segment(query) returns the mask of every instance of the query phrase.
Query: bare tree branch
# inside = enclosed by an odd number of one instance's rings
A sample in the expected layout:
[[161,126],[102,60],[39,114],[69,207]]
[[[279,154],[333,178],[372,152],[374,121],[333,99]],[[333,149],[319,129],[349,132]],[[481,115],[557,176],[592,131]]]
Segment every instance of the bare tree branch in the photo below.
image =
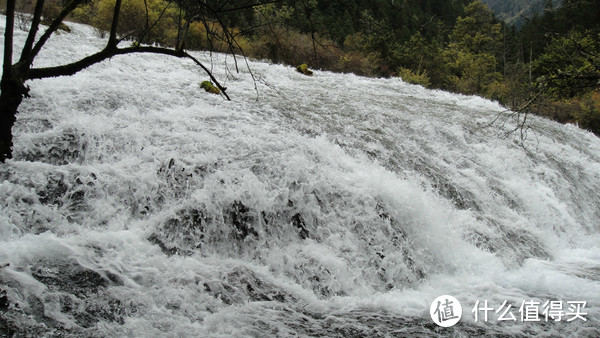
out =
[[109,39],[107,45],[107,47],[116,47],[118,43],[117,36],[117,32],[121,7],[122,0],[116,0],[115,4],[113,17],[111,26],[110,30]]
[[35,45],[27,60],[22,60],[29,65],[33,62],[33,60],[39,53],[42,48],[48,40],[53,33],[57,30],[59,26],[66,17],[79,5],[86,0],[72,0],[61,12],[54,20],[46,30]]
[[313,48],[314,58],[314,62],[318,64],[318,57],[316,45],[315,31],[313,22],[311,18],[311,14],[308,6],[307,5],[305,0],[302,0],[302,4],[306,13],[306,19],[307,17],[309,23],[312,42]]
[[[537,93],[516,109],[514,111],[506,110],[499,112],[491,122],[483,126],[483,128],[487,128],[493,126],[501,117],[505,117],[501,121],[500,126],[505,126],[509,119],[514,118],[516,120],[514,128],[504,133],[503,137],[506,138],[515,133],[515,132],[519,132],[520,145],[524,150],[528,152],[528,150],[525,146],[525,142],[529,131],[533,130],[527,121],[532,106],[546,91],[547,89],[544,85]],[[510,114],[504,114],[508,112]]]
[[160,21],[163,17],[167,10],[172,4],[174,0],[169,0],[167,4],[162,10],[158,17],[153,23],[151,26],[149,23],[149,16],[148,12],[149,12],[147,5],[147,0],[144,0],[145,4],[146,18],[145,29],[137,40],[140,43],[142,43],[145,36],[150,33],[150,32]]
[[44,4],[45,0],[38,0],[35,7],[30,29],[25,43],[21,55],[20,62],[22,62],[29,58],[39,27],[41,21],[41,17]]
[[11,76],[12,68],[13,41],[14,26],[15,4],[16,0],[7,0],[6,11],[6,17],[5,38],[4,45],[3,68],[3,72],[2,81],[6,80]]
[[172,49],[152,46],[135,46],[124,48],[112,48],[108,47],[97,53],[93,54],[78,61],[68,64],[59,66],[43,68],[35,68],[30,70],[27,75],[27,79],[39,79],[52,77],[67,76],[73,75],[82,70],[94,64],[101,62],[114,56],[127,54],[140,53],[149,53],[167,55],[182,58],[187,58],[191,60],[197,65],[201,67],[209,76],[215,85],[220,89],[227,100],[231,100],[226,92],[227,88],[222,86],[214,76],[210,70],[196,58],[184,51],[180,51]]

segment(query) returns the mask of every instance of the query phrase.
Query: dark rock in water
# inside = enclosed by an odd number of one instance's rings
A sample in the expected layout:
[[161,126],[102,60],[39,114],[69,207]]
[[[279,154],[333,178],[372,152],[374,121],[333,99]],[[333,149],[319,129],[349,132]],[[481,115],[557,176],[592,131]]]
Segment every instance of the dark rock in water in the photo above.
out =
[[[0,281],[7,286],[7,291],[0,292],[0,330],[10,336],[56,336],[74,336],[82,336],[82,329],[95,327],[99,321],[104,321],[123,324],[124,318],[130,310],[131,306],[124,304],[113,296],[107,289],[112,286],[123,286],[121,279],[116,275],[106,271],[96,271],[83,266],[74,260],[55,260],[49,261],[44,260],[34,263],[30,270],[31,276],[47,287],[38,291],[19,284],[8,275],[4,276]],[[77,325],[66,325],[55,318],[67,317]],[[9,303],[7,292],[17,296],[20,301]]]
[[181,164],[172,157],[168,162],[163,162],[157,170],[157,174],[160,184],[160,189],[159,194],[162,196],[171,196],[175,198],[179,198],[183,197],[190,186],[191,181],[194,176],[195,170]]
[[131,308],[131,306],[124,304],[121,300],[113,298],[113,297],[107,294],[103,296],[103,301],[101,302],[94,301],[91,299],[86,303],[84,312],[75,313],[74,316],[78,323],[83,327],[91,327],[101,320],[109,322],[117,323],[121,325],[125,322],[125,318],[129,313],[136,312],[135,307]]
[[227,275],[226,280],[229,284],[234,286],[248,296],[251,301],[276,301],[283,302],[292,297],[281,290],[273,284],[265,281],[257,276],[254,272],[244,267],[241,267],[236,269]]
[[69,188],[69,186],[63,174],[57,173],[53,173],[48,176],[48,180],[46,184],[45,189],[38,191],[39,201],[43,204],[48,204],[53,205],[62,206],[64,198]]
[[250,209],[241,202],[239,201],[234,201],[226,214],[226,218],[225,220],[226,224],[231,223],[235,230],[235,235],[238,240],[242,240],[251,235],[258,239],[258,233],[254,229],[253,225],[256,221],[254,215],[250,213]]
[[210,239],[211,243],[222,241],[232,241],[241,243],[248,238],[258,239],[259,235],[255,228],[258,221],[258,212],[254,212],[240,201],[235,201],[230,205],[223,208],[222,213],[208,216],[204,206],[187,207],[177,211],[174,217],[170,217],[163,222],[154,233],[149,236],[148,240],[159,246],[166,255],[190,255],[205,245],[207,228],[211,227],[220,229]]
[[[306,223],[302,215],[298,212],[291,216],[290,220],[293,226],[299,230],[299,235],[301,239],[305,239],[309,237],[309,232],[306,226]],[[288,207],[292,208],[294,207],[294,203],[292,200],[288,200]]]
[[55,132],[49,131],[42,134],[32,140],[34,146],[26,149],[16,149],[14,156],[15,159],[36,162],[42,162],[55,165],[64,165],[75,162],[80,162],[83,160],[88,144],[85,133],[73,128],[68,128]]
[[10,304],[5,290],[0,289],[0,311],[6,311],[8,308]]
[[295,228],[299,229],[299,235],[301,239],[305,239],[309,238],[309,231],[307,230],[305,222],[300,213],[296,213],[296,214],[292,216],[291,221]]
[[[513,263],[522,264],[527,258],[538,258],[544,260],[550,259],[550,255],[540,239],[529,231],[525,229],[517,229],[508,227],[498,222],[488,218],[482,218],[479,220],[493,230],[485,234],[479,231],[474,231],[466,238],[479,248],[486,251],[497,254],[501,257],[507,259],[507,263]],[[493,234],[493,238],[490,234]]]
[[415,170],[421,173],[429,180],[431,187],[441,195],[453,203],[458,209],[467,210],[482,211],[481,206],[479,206],[477,200],[471,192],[459,186],[455,183],[449,180],[445,168],[441,167],[436,167],[432,164],[428,164],[424,159],[419,158],[411,161],[411,166],[413,166]]
[[168,256],[178,255],[183,256],[191,256],[193,253],[193,251],[189,250],[182,249],[175,246],[173,246],[166,244],[160,239],[158,234],[153,234],[147,239],[152,243],[158,245],[161,249],[162,252]]
[[[410,250],[411,246],[409,242],[409,239],[404,229],[403,224],[390,215],[392,214],[387,210],[388,208],[384,203],[378,202],[375,207],[378,215],[381,219],[390,225],[390,233],[388,234],[388,238],[392,243],[394,255],[401,254],[402,260],[406,265],[408,269],[412,272],[412,276],[407,276],[404,282],[411,284],[416,281],[424,279],[427,276],[414,257],[415,255]],[[386,257],[385,252],[378,252],[374,253],[383,259]],[[388,289],[391,285],[393,284],[388,284]]]
[[282,302],[293,302],[297,300],[294,296],[286,292],[274,284],[266,281],[248,268],[242,266],[233,268],[222,280],[204,281],[203,284],[206,292],[210,293],[213,297],[221,299],[226,305],[237,304],[245,304],[250,301],[255,302],[271,301]]
[[[402,315],[377,308],[354,308],[350,310],[341,310],[334,313],[324,313],[315,311],[300,304],[288,303],[278,306],[272,303],[264,303],[265,310],[272,314],[276,313],[276,320],[263,318],[260,310],[252,313],[244,312],[244,334],[251,336],[256,332],[260,332],[267,336],[277,336],[281,332],[292,332],[296,335],[302,337],[403,337],[522,337],[531,336],[536,334],[506,334],[504,327],[493,325],[482,325],[460,322],[451,328],[443,328],[434,323],[430,318]],[[531,326],[537,325],[541,326],[552,323],[532,323]]]
[[202,210],[195,208],[185,208],[176,212],[175,217],[168,218],[147,240],[159,246],[164,253],[168,255],[191,255],[197,249],[201,248],[204,237],[205,228],[207,220]]
[[103,288],[109,285],[122,285],[119,277],[109,272],[98,272],[84,267],[73,261],[53,261],[49,262],[43,261],[31,268],[31,275],[36,279],[46,285],[49,289],[68,292],[76,295],[87,294],[95,292],[100,288]]

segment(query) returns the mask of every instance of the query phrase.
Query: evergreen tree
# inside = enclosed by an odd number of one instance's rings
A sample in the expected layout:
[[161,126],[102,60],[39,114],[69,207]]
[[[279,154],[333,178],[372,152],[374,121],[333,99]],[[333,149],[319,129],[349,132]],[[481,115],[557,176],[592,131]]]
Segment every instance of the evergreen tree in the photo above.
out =
[[491,84],[501,79],[501,74],[496,71],[497,62],[496,55],[502,48],[501,24],[497,23],[492,13],[486,5],[479,1],[475,1],[465,8],[465,17],[459,17],[450,37],[450,43],[444,52],[445,63],[451,72],[448,78],[448,84],[450,88],[464,93],[484,95]]

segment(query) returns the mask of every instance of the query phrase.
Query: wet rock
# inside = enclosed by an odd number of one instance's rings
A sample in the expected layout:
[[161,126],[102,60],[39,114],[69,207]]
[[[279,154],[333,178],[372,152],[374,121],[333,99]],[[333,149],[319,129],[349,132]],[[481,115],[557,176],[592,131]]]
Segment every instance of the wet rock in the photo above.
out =
[[[305,220],[299,212],[296,213],[292,215],[290,220],[292,225],[297,229],[298,229],[298,233],[301,239],[305,239],[309,237],[309,232],[307,228]],[[288,207],[292,208],[294,207],[294,203],[292,200],[288,200]]]
[[32,142],[34,146],[23,149],[15,149],[14,159],[36,162],[37,161],[57,165],[64,165],[75,162],[80,162],[83,160],[88,143],[86,134],[74,128],[67,128],[62,130],[51,132],[53,131],[46,132],[33,137]]
[[548,251],[543,245],[543,241],[526,229],[513,228],[488,218],[481,218],[478,220],[488,227],[485,232],[474,230],[465,238],[482,250],[497,254],[501,258],[505,260],[507,264],[522,264],[527,258],[536,258],[544,260],[550,259],[551,257]]
[[243,267],[235,269],[226,276],[226,280],[229,284],[234,286],[248,296],[251,301],[276,301],[283,302],[292,296],[287,295],[272,283],[265,281],[260,278],[252,271]]
[[226,304],[244,304],[250,301],[255,302],[267,301],[286,302],[297,301],[295,297],[287,293],[273,283],[266,281],[250,269],[241,266],[232,269],[222,280],[204,281],[203,285],[206,291],[215,297],[220,299]]
[[250,209],[241,202],[239,201],[235,201],[228,209],[226,213],[226,217],[225,221],[227,225],[229,223],[233,224],[235,237],[239,240],[243,240],[251,235],[255,238],[258,238],[258,233],[254,229],[254,225],[256,221],[254,214],[255,213],[251,213]]
[[13,279],[8,275],[1,276],[0,280],[7,288],[15,301],[8,303],[6,299],[6,306],[0,305],[0,323],[5,326],[0,328],[5,332],[12,332],[19,336],[55,336],[54,332],[59,335],[68,335],[78,336],[82,334],[82,329],[95,327],[99,321],[115,322],[123,324],[126,313],[131,312],[120,300],[114,298],[107,290],[112,286],[119,286],[123,284],[119,277],[107,271],[96,271],[85,267],[74,260],[55,259],[51,261],[43,260],[34,263],[29,270],[31,276],[44,285],[41,289],[33,284],[29,285],[24,285]]
[[297,72],[308,76],[312,76],[313,75],[313,71],[312,71],[308,68],[307,64],[301,64],[296,67]]
[[197,208],[185,208],[176,212],[176,215],[165,220],[162,224],[147,240],[159,246],[164,253],[168,255],[191,255],[197,249],[201,248],[207,221],[203,211]]
[[296,214],[292,216],[291,221],[293,226],[299,230],[299,235],[301,239],[305,239],[309,238],[309,231],[307,230],[305,222],[300,213],[296,213]]
[[152,234],[148,239],[150,242],[154,244],[159,246],[162,252],[168,256],[178,255],[183,256],[191,256],[193,253],[193,251],[180,248],[179,247],[168,244],[166,244],[160,239],[158,234]]
[[39,201],[43,204],[62,206],[66,194],[69,189],[69,185],[66,178],[64,174],[60,173],[51,173],[48,177],[46,185],[43,189],[39,189],[37,193],[39,197]]
[[10,304],[6,291],[2,289],[0,289],[0,311],[7,311]]
[[76,262],[64,261],[42,261],[31,268],[31,275],[36,279],[47,286],[50,290],[64,291],[75,294],[87,294],[92,292],[96,292],[99,288],[104,288],[109,285],[122,284],[118,276],[106,271],[100,272],[83,267]]
[[427,164],[425,160],[421,159],[416,159],[412,165],[415,169],[415,170],[423,174],[430,182],[432,188],[445,198],[452,202],[455,207],[461,210],[467,210],[482,211],[481,207],[478,203],[473,193],[459,186],[447,178],[449,175],[444,168],[437,168],[431,165]]
[[220,94],[221,92],[219,88],[214,85],[213,84],[212,82],[208,81],[204,81],[200,84],[200,88],[204,89],[207,92],[213,94]]
[[194,175],[194,170],[180,163],[172,157],[170,160],[161,164],[157,170],[157,174],[160,186],[159,195],[176,198],[184,197],[190,186]]
[[[376,205],[376,211],[380,219],[389,224],[388,231],[386,238],[388,246],[392,245],[387,249],[394,253],[393,258],[400,253],[400,258],[408,270],[401,280],[386,280],[388,279],[386,271],[382,268],[380,275],[385,280],[388,287],[389,288],[398,282],[412,284],[427,277],[425,273],[411,251],[410,239],[408,237],[403,227],[403,224],[394,218],[388,210],[388,208],[384,203],[379,201]],[[383,261],[388,255],[381,251],[376,251],[375,254],[379,256]]]

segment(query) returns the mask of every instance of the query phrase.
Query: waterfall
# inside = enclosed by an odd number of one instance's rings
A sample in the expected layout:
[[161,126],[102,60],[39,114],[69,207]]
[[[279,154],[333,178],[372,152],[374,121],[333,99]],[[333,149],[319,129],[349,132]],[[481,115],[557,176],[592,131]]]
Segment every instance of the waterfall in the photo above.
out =
[[[532,116],[525,140],[516,132],[514,116],[494,101],[416,87],[397,79],[379,79],[317,71],[309,78],[285,66],[249,60],[249,68],[234,72],[231,55],[193,53],[216,71],[234,101],[204,92],[199,85],[207,76],[191,62],[158,55],[121,55],[70,77],[30,81],[32,97],[22,103],[15,128],[14,159],[0,166],[0,330],[5,334],[90,336],[364,336],[528,335],[532,334],[600,336],[600,139],[587,131]],[[72,24],[72,33],[56,35],[39,57],[38,67],[76,60],[104,45],[89,26]],[[435,325],[428,312],[433,299],[450,294],[462,302],[462,322],[447,330]],[[543,303],[560,301],[567,313],[569,302],[585,301],[584,318],[545,319]],[[505,300],[517,320],[500,323],[494,310],[487,322],[473,316],[478,300],[498,309]],[[540,321],[519,320],[519,306],[529,301],[536,305]],[[15,40],[24,41],[26,32],[18,31]]]

